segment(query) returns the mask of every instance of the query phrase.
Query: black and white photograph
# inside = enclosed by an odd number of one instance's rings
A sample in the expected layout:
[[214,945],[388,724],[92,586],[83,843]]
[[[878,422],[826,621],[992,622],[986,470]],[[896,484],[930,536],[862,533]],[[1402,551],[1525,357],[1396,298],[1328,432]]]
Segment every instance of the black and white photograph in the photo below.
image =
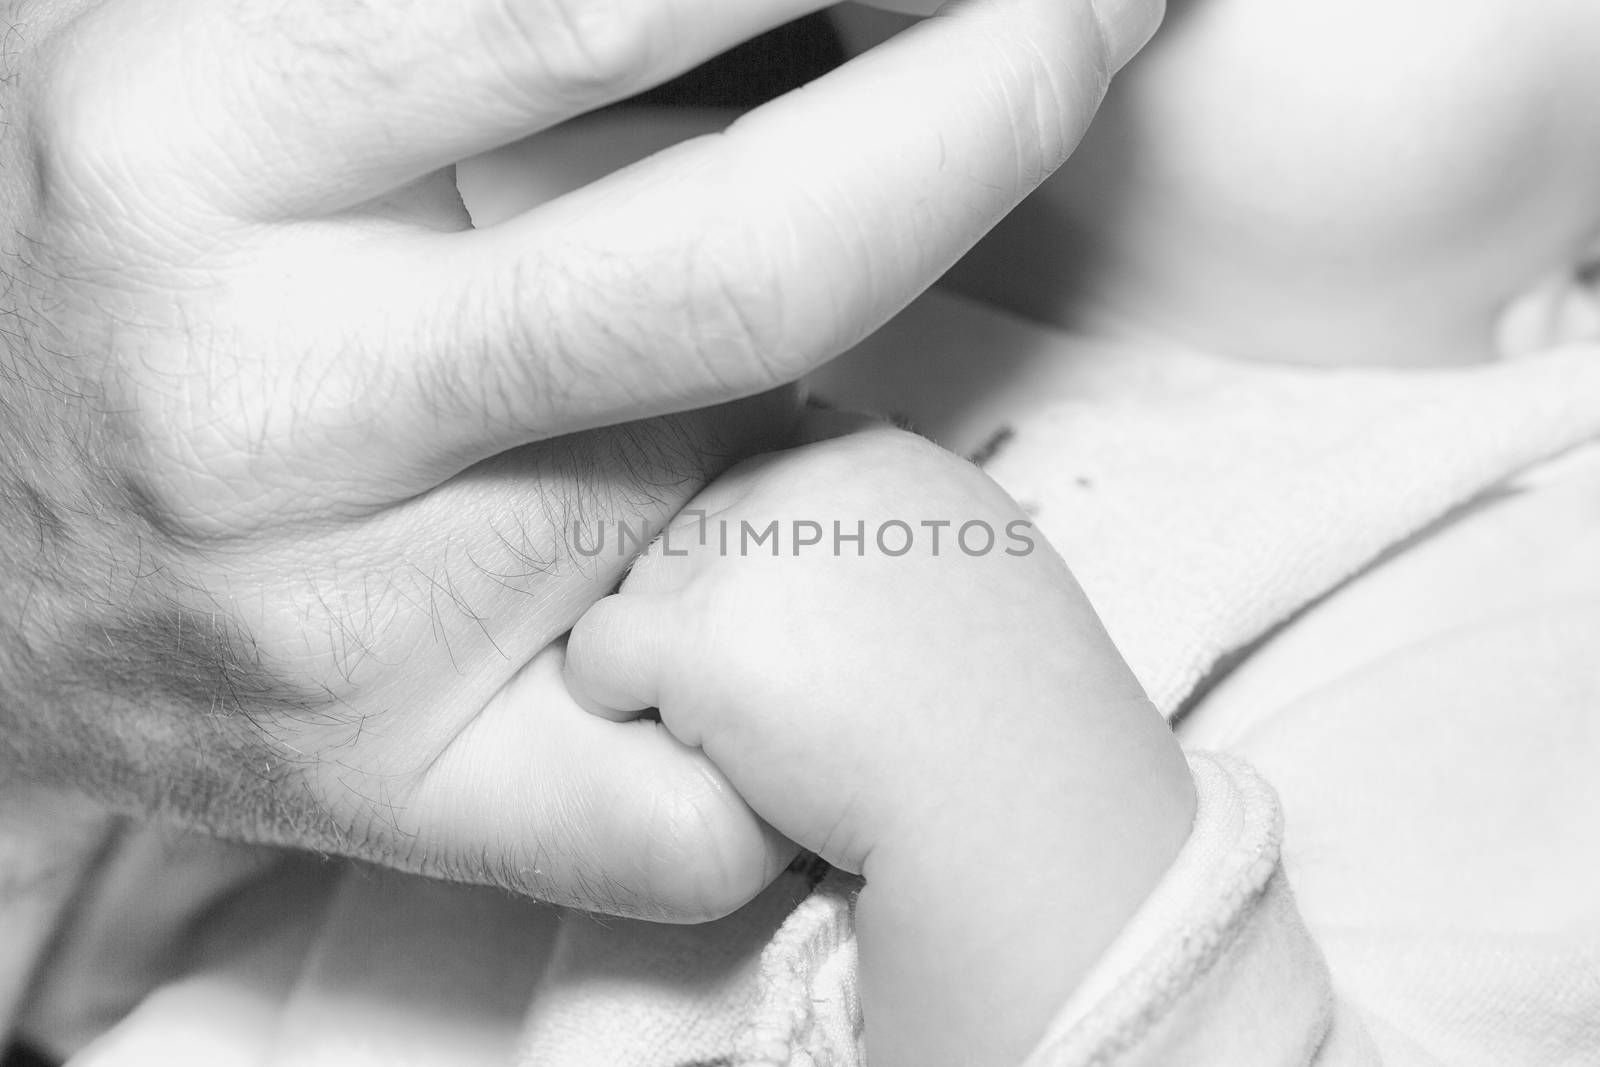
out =
[[1600,1067],[1600,0],[0,0],[0,1067]]

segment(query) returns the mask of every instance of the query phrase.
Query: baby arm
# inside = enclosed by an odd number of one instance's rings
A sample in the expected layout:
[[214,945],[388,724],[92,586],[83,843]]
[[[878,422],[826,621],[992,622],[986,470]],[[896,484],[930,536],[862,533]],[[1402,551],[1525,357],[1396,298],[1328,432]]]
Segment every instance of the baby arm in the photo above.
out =
[[865,879],[857,911],[867,1043],[874,1066],[1021,1062],[1054,1013],[1160,878],[1189,832],[1195,798],[1177,743],[1141,693],[1067,569],[1028,526],[1020,509],[979,470],[911,435],[878,427],[752,460],[713,484],[636,567],[620,593],[597,604],[574,629],[566,664],[573,691],[605,713],[625,718],[653,706],[680,741],[703,748],[759,815],[797,843]]

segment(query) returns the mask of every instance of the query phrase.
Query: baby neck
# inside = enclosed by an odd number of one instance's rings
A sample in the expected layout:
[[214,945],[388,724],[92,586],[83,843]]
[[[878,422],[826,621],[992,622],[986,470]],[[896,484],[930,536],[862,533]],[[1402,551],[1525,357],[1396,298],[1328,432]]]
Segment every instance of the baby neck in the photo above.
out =
[[[1443,262],[1430,269],[1377,257],[1353,271],[1347,262],[1332,267],[1312,261],[1274,262],[1267,257],[1232,256],[1229,249],[1107,248],[1072,223],[1073,215],[1049,183],[983,240],[945,279],[944,287],[1034,322],[1081,335],[1134,344],[1195,351],[1235,360],[1314,367],[1354,366],[1416,368],[1480,364],[1574,344],[1600,342],[1600,274],[1577,253],[1523,281],[1497,263]],[[1148,266],[1159,255],[1161,270]]]

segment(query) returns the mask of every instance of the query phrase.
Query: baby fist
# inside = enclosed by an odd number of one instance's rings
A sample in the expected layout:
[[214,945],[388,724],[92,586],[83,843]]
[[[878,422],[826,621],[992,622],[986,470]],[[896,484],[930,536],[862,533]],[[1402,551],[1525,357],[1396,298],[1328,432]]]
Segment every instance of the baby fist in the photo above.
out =
[[889,839],[948,848],[937,828],[1003,824],[1014,805],[1056,804],[1057,775],[1018,775],[1044,751],[1065,755],[1083,747],[1084,729],[1143,699],[1064,564],[1034,533],[1021,509],[978,469],[920,438],[881,426],[757,458],[735,468],[701,494],[636,565],[619,593],[596,604],[575,626],[568,649],[567,678],[575,694],[602,713],[626,719],[653,707],[680,742],[702,748],[756,811],[786,836],[842,868],[861,873],[875,847]]

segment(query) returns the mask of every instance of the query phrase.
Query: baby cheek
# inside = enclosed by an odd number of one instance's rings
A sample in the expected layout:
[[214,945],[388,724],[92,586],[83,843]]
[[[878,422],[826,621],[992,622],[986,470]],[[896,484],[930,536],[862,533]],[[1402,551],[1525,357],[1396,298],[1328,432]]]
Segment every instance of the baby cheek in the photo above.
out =
[[1413,277],[1425,272],[1464,297],[1481,299],[1549,266],[1600,221],[1599,125],[1582,105],[1600,90],[1600,69],[1562,40],[1600,32],[1600,6],[1582,5],[1585,23],[1518,16],[1518,5],[1491,0],[1352,0],[1340,5],[1276,0],[1212,0],[1178,9],[1149,52],[1126,74],[1068,173],[1076,222],[1116,254],[1141,261],[1139,274],[1163,273],[1190,247],[1213,259],[1224,249],[1239,272],[1276,278],[1284,261],[1302,265],[1295,279],[1371,283],[1375,270]]

